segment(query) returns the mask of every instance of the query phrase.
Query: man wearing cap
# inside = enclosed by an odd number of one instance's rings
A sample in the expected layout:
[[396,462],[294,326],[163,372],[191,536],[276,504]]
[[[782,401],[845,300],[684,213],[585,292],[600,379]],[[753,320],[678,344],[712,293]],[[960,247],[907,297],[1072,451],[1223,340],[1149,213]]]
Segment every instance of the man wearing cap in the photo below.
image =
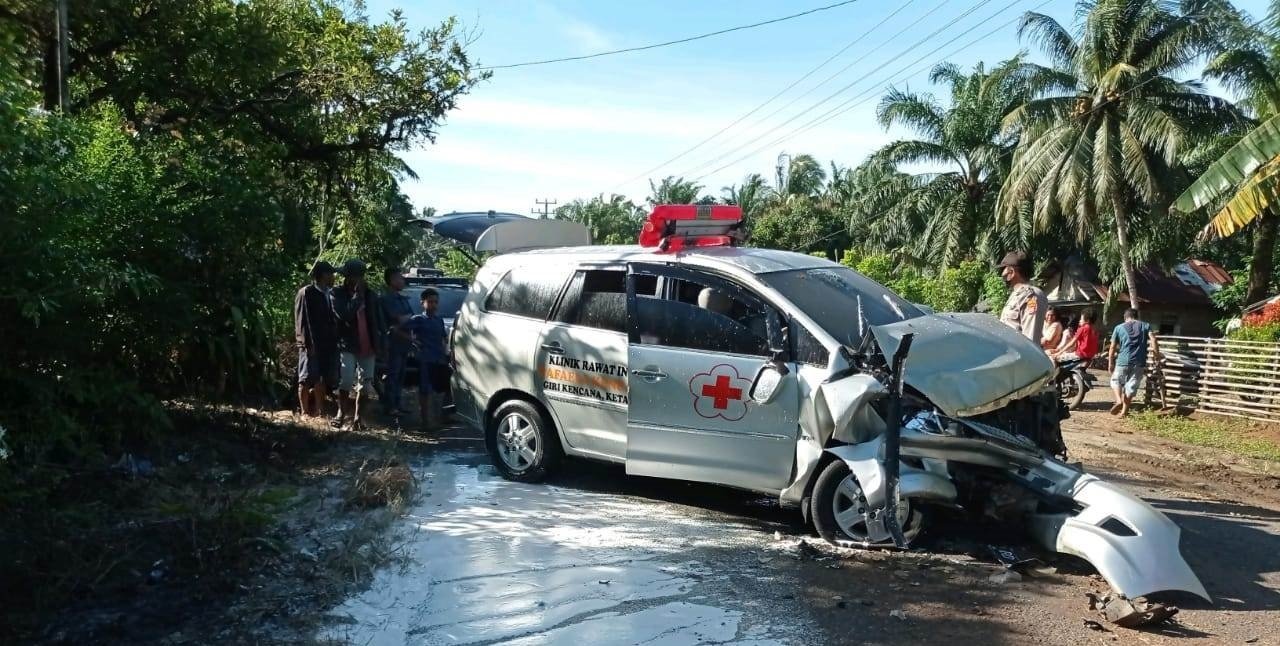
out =
[[297,292],[294,309],[295,325],[295,336],[298,352],[298,395],[301,413],[309,417],[317,417],[323,414],[328,389],[335,385],[338,372],[338,358],[336,325],[328,299],[328,290],[333,286],[334,266],[322,260],[316,262],[310,273],[312,281]]
[[331,301],[337,325],[340,362],[339,399],[339,415],[335,422],[339,427],[350,423],[353,430],[362,427],[362,411],[365,401],[373,390],[373,381],[375,374],[375,359],[381,348],[381,308],[375,296],[369,289],[365,280],[366,266],[361,260],[351,259],[342,266],[343,284],[333,290]]
[[1008,300],[1000,315],[1000,320],[1035,342],[1039,346],[1042,340],[1043,322],[1043,314],[1047,307],[1047,300],[1042,290],[1031,283],[1029,279],[1032,273],[1032,263],[1030,257],[1023,252],[1015,251],[1006,254],[998,266],[1001,276],[1012,291]]

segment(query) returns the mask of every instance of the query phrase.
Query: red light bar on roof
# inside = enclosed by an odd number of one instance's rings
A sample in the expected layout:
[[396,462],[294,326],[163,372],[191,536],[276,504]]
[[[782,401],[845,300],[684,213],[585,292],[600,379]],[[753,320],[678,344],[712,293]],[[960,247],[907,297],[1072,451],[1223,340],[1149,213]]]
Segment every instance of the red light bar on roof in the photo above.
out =
[[644,247],[656,247],[663,252],[679,251],[683,249],[703,247],[733,246],[739,238],[739,231],[742,221],[741,207],[726,205],[660,205],[655,207],[643,226],[639,236],[639,244]]

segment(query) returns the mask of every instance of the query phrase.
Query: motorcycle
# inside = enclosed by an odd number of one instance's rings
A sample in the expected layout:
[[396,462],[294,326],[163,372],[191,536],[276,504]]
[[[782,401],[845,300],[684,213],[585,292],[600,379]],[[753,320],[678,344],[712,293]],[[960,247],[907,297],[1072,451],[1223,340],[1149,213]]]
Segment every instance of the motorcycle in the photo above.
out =
[[1089,361],[1082,359],[1057,362],[1056,373],[1053,382],[1061,401],[1066,404],[1069,410],[1077,410],[1083,402],[1087,392],[1093,388],[1096,379],[1087,371]]
[[[904,388],[905,363],[916,333],[906,323],[873,328],[875,340],[864,339],[863,348],[844,351],[850,367],[821,385],[816,402],[844,442],[826,450],[839,458],[827,464],[813,487],[811,507],[815,526],[824,539],[838,544],[905,548],[919,533],[931,508],[961,508],[978,515],[1023,525],[1044,549],[1080,557],[1092,564],[1118,595],[1116,623],[1162,616],[1144,604],[1140,613],[1130,601],[1161,591],[1186,591],[1210,601],[1208,593],[1179,552],[1180,529],[1147,502],[1060,459],[1065,453],[1059,423],[1066,415],[1049,378],[976,413],[956,409],[945,399],[956,385],[935,388],[917,370],[914,384]],[[915,340],[924,358],[938,353],[936,349],[952,342],[919,325],[924,336]]]

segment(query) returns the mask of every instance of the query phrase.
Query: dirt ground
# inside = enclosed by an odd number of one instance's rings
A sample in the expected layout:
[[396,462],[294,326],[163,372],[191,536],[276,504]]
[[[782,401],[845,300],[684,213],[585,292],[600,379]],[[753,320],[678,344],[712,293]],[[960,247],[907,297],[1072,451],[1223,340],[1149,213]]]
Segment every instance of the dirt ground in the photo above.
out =
[[[988,579],[989,566],[955,570],[927,566],[914,573],[902,561],[903,555],[876,555],[872,571],[862,564],[841,564],[883,579],[886,572],[896,575],[905,568],[916,587],[880,587],[888,604],[906,605],[908,620],[899,626],[876,623],[893,634],[846,640],[851,643],[921,643],[940,633],[984,643],[1078,644],[1083,643],[1168,644],[1280,644],[1280,480],[1273,465],[1135,433],[1128,424],[1106,413],[1110,403],[1105,391],[1093,391],[1084,407],[1063,424],[1071,459],[1081,461],[1090,472],[1128,487],[1171,517],[1182,529],[1182,553],[1215,600],[1212,604],[1186,594],[1168,599],[1182,609],[1175,622],[1159,629],[1137,631],[1089,623],[1097,618],[1088,610],[1085,593],[1106,591],[1106,586],[1087,564],[1059,559],[1057,574],[997,585]],[[968,526],[937,527],[921,546],[926,563],[959,550],[990,560],[974,550],[982,542],[970,533],[966,539],[947,540],[942,532],[967,532]],[[816,607],[848,586],[840,571],[808,586],[809,597]],[[824,616],[834,632],[856,623],[828,605]]]
[[[1182,552],[1214,598],[1211,604],[1187,596],[1170,599],[1182,609],[1173,624],[1142,632],[1102,625],[1088,608],[1085,595],[1107,587],[1083,562],[1045,557],[1048,566],[1019,581],[998,580],[1005,569],[991,557],[990,545],[1034,549],[1010,531],[958,517],[938,517],[911,552],[836,550],[821,543],[796,513],[759,496],[707,485],[626,476],[619,467],[574,461],[548,485],[521,485],[501,480],[490,465],[477,432],[455,427],[427,436],[379,425],[363,435],[336,434],[321,425],[300,425],[287,413],[251,412],[294,440],[266,440],[263,454],[277,465],[270,478],[287,480],[293,493],[265,542],[228,578],[170,573],[157,583],[146,580],[113,595],[89,596],[54,616],[31,640],[48,643],[671,644],[914,644],[940,640],[992,644],[1280,644],[1280,482],[1275,465],[1141,435],[1106,413],[1105,393],[1097,392],[1065,425],[1067,445],[1090,471],[1128,487],[1168,514],[1182,529]],[[389,460],[407,466],[416,486],[399,509],[353,504],[353,483]],[[289,442],[308,446],[299,454]]]

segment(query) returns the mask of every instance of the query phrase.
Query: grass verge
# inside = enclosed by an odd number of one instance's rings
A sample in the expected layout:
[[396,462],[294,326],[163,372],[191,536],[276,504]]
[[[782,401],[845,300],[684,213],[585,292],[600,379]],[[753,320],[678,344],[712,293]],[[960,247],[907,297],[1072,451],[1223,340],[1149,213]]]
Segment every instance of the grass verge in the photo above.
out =
[[1223,450],[1241,456],[1280,463],[1280,445],[1268,439],[1249,436],[1249,425],[1244,423],[1192,418],[1146,411],[1132,416],[1130,421],[1141,431],[1164,438],[1192,445]]
[[175,430],[125,454],[74,465],[37,465],[23,471],[20,486],[0,494],[0,616],[0,643],[213,642],[275,643],[307,634],[307,622],[350,590],[366,584],[376,569],[396,559],[399,550],[386,531],[413,497],[415,483],[402,455],[398,438],[385,434],[368,437],[334,433],[325,425],[299,425],[290,416],[224,407],[175,406]]

